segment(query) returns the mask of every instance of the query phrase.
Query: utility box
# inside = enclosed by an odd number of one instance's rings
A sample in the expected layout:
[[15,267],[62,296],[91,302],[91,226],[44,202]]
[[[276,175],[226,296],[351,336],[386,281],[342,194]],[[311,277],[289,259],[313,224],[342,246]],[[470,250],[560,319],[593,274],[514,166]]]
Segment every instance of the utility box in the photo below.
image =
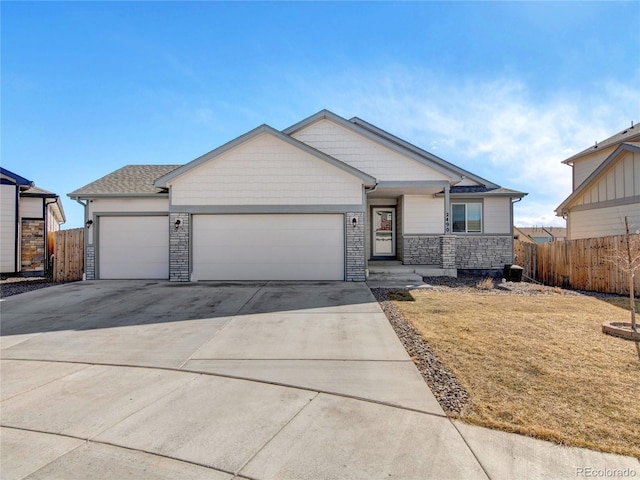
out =
[[515,282],[520,282],[522,281],[523,271],[523,267],[516,265],[512,265],[510,269],[510,281]]
[[518,282],[522,282],[523,271],[523,267],[517,265],[505,264],[503,271],[503,278],[507,281]]

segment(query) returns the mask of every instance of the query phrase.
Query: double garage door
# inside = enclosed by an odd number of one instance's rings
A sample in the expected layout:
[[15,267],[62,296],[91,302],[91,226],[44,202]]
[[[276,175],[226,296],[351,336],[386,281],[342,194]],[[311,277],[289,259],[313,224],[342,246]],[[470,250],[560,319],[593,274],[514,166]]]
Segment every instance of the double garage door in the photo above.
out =
[[[247,215],[193,215],[191,235],[192,247],[192,280],[344,280],[344,216],[339,214],[251,214]],[[99,255],[99,277],[103,279],[155,279],[168,278],[169,262],[168,217],[164,216],[146,217],[101,217],[100,222]]]

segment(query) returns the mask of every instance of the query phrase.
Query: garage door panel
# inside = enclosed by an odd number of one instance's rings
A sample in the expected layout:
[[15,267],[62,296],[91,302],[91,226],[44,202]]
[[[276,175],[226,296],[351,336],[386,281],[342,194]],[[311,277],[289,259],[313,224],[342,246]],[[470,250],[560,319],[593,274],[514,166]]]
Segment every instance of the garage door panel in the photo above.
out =
[[266,215],[194,215],[193,220],[193,277],[199,280],[344,280],[344,224],[342,215],[298,215],[292,214]]
[[100,217],[99,222],[99,242],[98,246],[99,266],[99,279],[167,279],[169,270],[169,257],[168,220],[167,216],[128,216],[126,217]]

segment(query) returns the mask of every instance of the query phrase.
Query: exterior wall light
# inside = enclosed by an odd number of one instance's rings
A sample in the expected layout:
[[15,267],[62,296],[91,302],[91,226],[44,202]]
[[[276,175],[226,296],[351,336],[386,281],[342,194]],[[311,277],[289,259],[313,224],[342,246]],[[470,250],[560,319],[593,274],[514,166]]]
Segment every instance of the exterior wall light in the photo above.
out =
[[352,223],[354,230],[357,227],[358,221],[357,217],[353,217],[352,219]]
[[90,220],[87,220],[86,224],[85,224],[87,228],[91,227],[92,223],[93,225],[93,220],[89,219]]
[[174,224],[176,230],[178,229],[181,224],[181,220],[179,219],[177,219]]

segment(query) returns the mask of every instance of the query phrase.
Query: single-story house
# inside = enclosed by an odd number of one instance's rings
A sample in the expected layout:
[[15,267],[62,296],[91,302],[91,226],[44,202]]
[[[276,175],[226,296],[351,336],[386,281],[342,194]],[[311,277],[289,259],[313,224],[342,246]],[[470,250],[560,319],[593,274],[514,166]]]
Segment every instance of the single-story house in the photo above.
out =
[[365,281],[369,261],[391,260],[405,264],[434,266],[449,274],[458,270],[501,270],[513,261],[513,203],[527,194],[498,186],[358,118],[347,120],[325,109],[280,132],[264,124],[184,165],[128,165],[73,192],[68,195],[84,205],[86,228],[85,274],[87,279],[169,279],[173,281],[222,280],[328,280]]
[[632,126],[566,159],[562,162],[572,167],[573,181],[572,192],[556,209],[556,215],[565,218],[567,222],[567,234],[568,240],[625,234],[625,216],[634,232],[640,228],[640,126]]
[[531,242],[538,243],[545,243],[566,240],[566,227],[554,227],[534,226],[532,227],[514,227],[514,236],[523,241],[528,241],[527,238],[531,240]]
[[60,224],[65,222],[65,215],[59,195],[38,187],[31,181],[4,168],[0,167],[0,272],[10,274],[20,273],[26,275],[44,275],[48,270],[52,252],[49,234],[59,230]]

